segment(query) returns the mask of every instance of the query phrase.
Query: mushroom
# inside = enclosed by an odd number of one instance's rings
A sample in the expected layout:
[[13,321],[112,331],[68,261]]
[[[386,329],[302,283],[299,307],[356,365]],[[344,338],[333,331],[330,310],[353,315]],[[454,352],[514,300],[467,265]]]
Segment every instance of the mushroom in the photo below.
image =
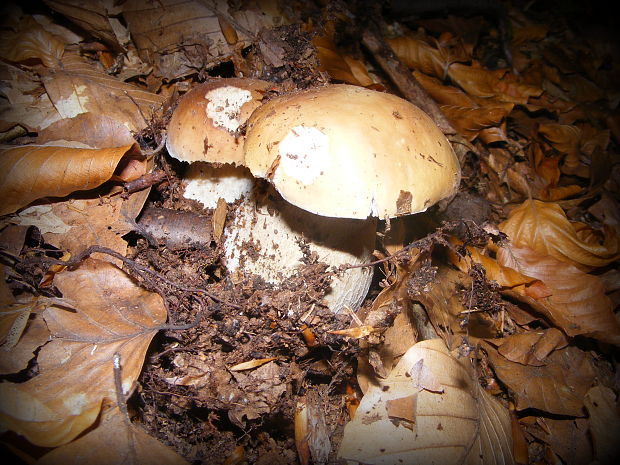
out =
[[[281,285],[309,255],[334,267],[347,263],[356,264],[370,260],[374,245],[375,225],[355,220],[326,219],[298,208],[282,200],[279,194],[264,181],[256,181],[244,164],[242,139],[237,131],[253,110],[261,105],[263,96],[273,84],[249,79],[222,79],[207,84],[199,85],[182,98],[174,112],[169,125],[167,147],[170,154],[177,159],[193,163],[186,172],[184,197],[200,201],[207,208],[214,208],[221,197],[229,203],[241,199],[229,218],[224,234],[225,262],[232,278],[242,274],[253,274],[276,286]],[[333,277],[330,289],[325,298],[330,309],[336,312],[346,305],[352,308],[358,308],[368,289],[372,277],[370,269],[358,267]],[[353,233],[354,241],[346,237],[346,231]]]
[[458,188],[461,174],[459,162],[449,142],[430,117],[413,104],[396,96],[349,85],[328,85],[323,87],[274,98],[254,111],[247,122],[245,145],[245,163],[254,176],[268,179],[285,200],[305,210],[324,216],[365,220],[369,217],[390,218],[424,211],[439,201],[454,194]]
[[[269,180],[286,201],[306,211],[325,217],[324,222],[333,228],[332,241],[339,235],[341,243],[356,242],[358,250],[371,251],[375,238],[358,232],[374,230],[377,217],[387,219],[423,211],[440,200],[453,195],[459,187],[461,173],[458,160],[449,142],[433,121],[421,110],[411,103],[396,96],[349,85],[329,85],[272,99],[254,111],[248,120],[244,148],[246,165],[254,176]],[[349,300],[358,304],[363,299],[371,279],[369,274],[355,276],[356,286],[350,290]],[[335,227],[337,220],[349,222],[349,226]],[[322,221],[314,220],[312,227],[318,227]]]
[[172,116],[168,127],[167,150],[171,156],[181,161],[192,163],[185,175],[186,181],[184,197],[201,201],[206,208],[215,208],[219,197],[230,203],[249,193],[253,185],[253,177],[243,165],[243,141],[238,134],[238,129],[255,109],[261,105],[264,94],[274,85],[268,82],[254,79],[228,78],[212,81],[196,86],[181,98]]

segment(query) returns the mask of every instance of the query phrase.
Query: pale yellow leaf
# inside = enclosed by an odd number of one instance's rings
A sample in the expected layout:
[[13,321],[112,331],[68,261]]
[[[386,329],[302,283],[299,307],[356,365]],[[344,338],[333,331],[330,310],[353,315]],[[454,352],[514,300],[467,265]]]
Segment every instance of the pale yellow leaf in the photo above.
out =
[[[386,379],[368,388],[352,421],[345,426],[344,436],[338,452],[339,458],[355,463],[383,465],[403,463],[472,464],[513,464],[511,426],[508,410],[481,388],[469,358],[456,359],[450,354],[441,340],[435,339],[420,342],[409,349]],[[432,372],[434,379],[443,387],[443,392],[420,390],[413,382],[411,370],[420,360]],[[412,422],[389,416],[388,402],[404,398],[409,398],[416,393],[415,411],[411,413]]]
[[18,124],[30,130],[35,131],[39,130],[62,118],[45,91],[40,80],[34,73],[23,70],[5,63],[0,63],[0,71],[2,86],[2,94],[5,98],[0,99],[0,130],[5,131]]
[[271,361],[276,360],[276,357],[272,357],[268,358],[265,358],[252,360],[244,362],[237,364],[232,367],[230,367],[230,371],[243,371],[253,369],[261,366]]

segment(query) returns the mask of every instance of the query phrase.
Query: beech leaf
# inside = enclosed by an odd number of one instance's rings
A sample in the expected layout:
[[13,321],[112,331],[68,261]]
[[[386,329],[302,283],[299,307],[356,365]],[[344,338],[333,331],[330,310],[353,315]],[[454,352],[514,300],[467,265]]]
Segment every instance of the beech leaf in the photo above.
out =
[[18,30],[14,32],[4,31],[0,36],[0,57],[13,62],[23,62],[35,58],[39,60],[46,66],[50,68],[55,68],[59,67],[61,58],[64,52],[65,42],[60,38],[47,31],[29,15],[18,24]]
[[341,53],[331,39],[327,36],[317,36],[311,40],[317,51],[317,55],[320,63],[319,69],[329,74],[333,79],[360,86],[368,86],[374,83],[368,72],[363,62]]
[[11,213],[42,197],[62,197],[78,190],[88,190],[99,186],[111,178],[123,158],[141,157],[137,144],[120,147],[100,149],[77,148],[54,145],[29,145],[16,147],[0,151],[0,197],[4,198],[0,210],[0,215]]
[[618,438],[620,438],[620,416],[617,409],[617,397],[613,390],[604,386],[600,385],[591,388],[587,393],[585,399],[585,405],[588,411],[590,418],[590,430],[598,462],[604,464],[616,463],[618,456]]
[[[344,436],[338,454],[339,458],[355,463],[384,465],[402,463],[485,464],[513,464],[510,413],[499,402],[481,388],[469,358],[456,359],[449,353],[442,340],[434,339],[420,342],[409,349],[391,372],[387,378],[368,388],[352,421],[345,426]],[[412,377],[425,370],[413,369],[420,362],[433,374],[432,390],[421,389]],[[437,392],[434,383],[439,383],[444,391]]]
[[149,435],[137,425],[127,425],[118,408],[114,407],[104,412],[99,426],[82,437],[66,445],[59,447],[48,453],[37,461],[37,465],[113,465],[117,464],[132,465],[158,465],[162,464],[179,465],[189,465],[186,461],[170,448]]
[[497,259],[500,264],[514,269],[525,275],[541,280],[550,291],[551,295],[537,300],[524,298],[529,303],[538,311],[548,316],[550,320],[570,336],[581,335],[588,336],[620,346],[620,324],[614,316],[612,302],[606,294],[602,280],[596,276],[587,274],[570,264],[536,252],[524,247],[505,247],[498,250]]
[[[113,464],[136,465],[157,465],[161,464],[180,465],[187,465],[186,461],[179,455],[156,439],[150,436],[137,425],[128,425],[117,407],[113,407],[104,412],[100,424],[92,431],[67,445],[59,447],[48,453],[37,461],[37,465],[78,465],[86,463],[90,465],[109,465]],[[110,447],[113,443],[114,447]]]
[[396,55],[408,68],[443,79],[449,66],[452,61],[445,49],[438,49],[430,45],[423,41],[410,37],[398,37],[386,40]]
[[591,359],[587,354],[575,347],[570,346],[560,350],[553,351],[546,359],[546,365],[538,366],[524,365],[510,361],[501,355],[487,343],[483,343],[495,372],[499,379],[514,393],[518,410],[533,408],[560,415],[583,416],[584,397],[594,379],[595,375]]
[[133,280],[117,267],[107,262],[89,259],[72,271],[66,271],[56,275],[55,283],[63,296],[64,304],[55,304],[44,311],[43,316],[53,339],[42,347],[37,358],[40,373],[26,382],[17,384],[9,382],[0,383],[0,428],[12,430],[24,436],[33,444],[45,447],[53,447],[67,443],[91,426],[98,416],[104,399],[116,399],[112,360],[115,353],[121,354],[123,390],[128,393],[139,375],[147,348],[152,338],[166,319],[166,311],[161,297],[138,287]]
[[512,335],[499,339],[487,341],[498,347],[498,352],[508,360],[519,363],[523,365],[540,366],[546,365],[545,359],[553,350],[560,349],[567,346],[568,342],[566,338],[562,332],[555,328],[550,328],[542,331],[534,331]]
[[131,131],[138,132],[147,126],[149,118],[159,110],[164,100],[163,96],[155,94],[131,84],[122,81],[101,71],[77,54],[66,52],[62,60],[62,68],[46,74],[42,78],[45,89],[55,107],[63,118],[71,118],[79,114],[88,112],[105,115],[126,125]]
[[596,235],[590,235],[585,241],[583,232],[578,233],[574,226],[569,221],[561,207],[556,203],[549,203],[528,199],[521,205],[513,210],[506,221],[500,224],[500,230],[507,234],[512,244],[517,247],[527,247],[534,250],[543,255],[549,255],[557,259],[583,268],[604,266],[620,258],[620,239],[611,227],[605,226],[603,240]]

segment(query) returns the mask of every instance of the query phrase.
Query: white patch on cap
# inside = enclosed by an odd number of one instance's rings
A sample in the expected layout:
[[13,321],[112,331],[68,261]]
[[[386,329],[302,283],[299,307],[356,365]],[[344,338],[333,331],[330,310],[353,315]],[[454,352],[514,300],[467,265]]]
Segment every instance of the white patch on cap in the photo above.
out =
[[224,86],[213,90],[205,94],[205,99],[209,100],[206,111],[207,115],[213,122],[214,126],[223,128],[232,133],[236,131],[242,122],[239,120],[241,107],[246,103],[252,99],[251,92],[237,87],[229,86]]
[[298,180],[307,185],[311,183],[328,168],[330,163],[329,150],[329,139],[325,134],[315,127],[310,127],[298,126],[291,129],[289,132],[279,144],[280,162],[278,169],[282,169],[286,175]]

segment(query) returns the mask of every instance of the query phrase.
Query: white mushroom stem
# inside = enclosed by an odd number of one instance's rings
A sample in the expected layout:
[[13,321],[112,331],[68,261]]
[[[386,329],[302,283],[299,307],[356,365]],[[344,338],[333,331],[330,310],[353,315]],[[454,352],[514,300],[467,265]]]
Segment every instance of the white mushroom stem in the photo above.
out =
[[[325,262],[332,270],[344,264],[355,265],[372,261],[372,252],[374,248],[376,219],[360,220],[325,217],[308,212],[288,203],[270,186],[263,182],[257,186],[247,168],[224,165],[219,167],[203,164],[193,165],[190,169],[184,196],[200,201],[208,208],[213,208],[220,197],[230,202],[243,198],[225,228],[224,241],[226,265],[231,276],[253,274],[276,286],[280,285],[295,272],[296,268],[303,265],[304,255],[302,243],[307,244],[310,254],[316,253],[319,262]],[[333,276],[330,289],[325,297],[327,306],[334,312],[339,312],[345,305],[356,310],[365,298],[372,279],[372,268],[361,267],[348,270]]]

